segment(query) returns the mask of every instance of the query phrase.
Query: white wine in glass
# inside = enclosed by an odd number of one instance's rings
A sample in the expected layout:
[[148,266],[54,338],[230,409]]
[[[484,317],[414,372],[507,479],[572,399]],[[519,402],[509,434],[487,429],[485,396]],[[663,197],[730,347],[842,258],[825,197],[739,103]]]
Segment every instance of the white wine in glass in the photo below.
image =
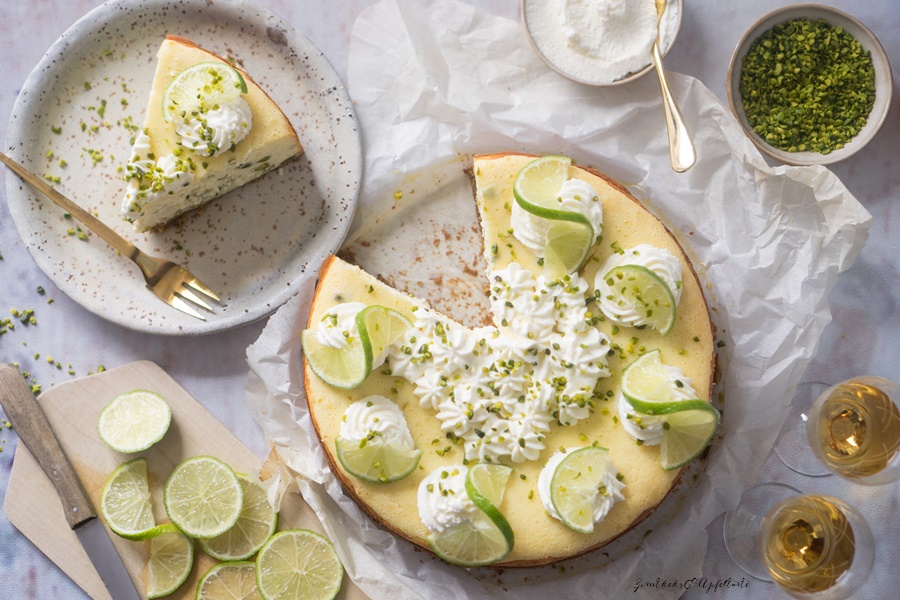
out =
[[900,386],[890,380],[874,377],[859,377],[836,384],[824,392],[813,405],[807,425],[807,432],[813,452],[834,473],[858,483],[874,485],[891,482],[900,477],[900,409],[897,404],[900,399]]
[[874,558],[874,540],[868,525],[857,511],[839,499],[827,496],[802,495],[788,498],[777,504],[763,520],[759,533],[759,548],[762,561],[774,581],[792,596],[800,598],[831,599],[844,598],[855,592],[870,573]]

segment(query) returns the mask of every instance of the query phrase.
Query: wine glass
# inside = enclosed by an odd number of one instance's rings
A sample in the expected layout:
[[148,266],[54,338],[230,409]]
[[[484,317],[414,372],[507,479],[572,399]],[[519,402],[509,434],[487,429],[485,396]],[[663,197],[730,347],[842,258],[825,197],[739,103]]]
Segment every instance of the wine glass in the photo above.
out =
[[874,538],[868,525],[858,511],[838,498],[821,495],[804,495],[789,486],[776,483],[765,483],[750,487],[745,493],[737,509],[725,516],[725,541],[729,554],[742,569],[755,578],[776,583],[790,596],[811,600],[840,600],[853,594],[869,576],[874,560]]
[[833,385],[822,393],[810,408],[806,431],[809,445],[817,459],[832,472],[853,482],[868,485],[880,485],[900,480],[900,385],[885,378],[868,376],[852,378]]
[[832,472],[821,462],[811,448],[807,434],[807,424],[810,419],[810,410],[816,399],[830,387],[827,383],[815,381],[799,382],[792,400],[789,414],[774,444],[774,451],[781,461],[789,468],[803,475],[814,477],[831,476]]

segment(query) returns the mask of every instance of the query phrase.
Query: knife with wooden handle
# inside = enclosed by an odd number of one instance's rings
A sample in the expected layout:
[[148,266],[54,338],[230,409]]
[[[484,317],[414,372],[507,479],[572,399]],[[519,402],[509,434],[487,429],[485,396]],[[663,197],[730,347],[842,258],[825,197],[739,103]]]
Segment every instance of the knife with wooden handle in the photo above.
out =
[[75,470],[62,450],[47,418],[19,370],[12,364],[0,364],[0,404],[13,428],[56,488],[66,514],[66,518],[114,600],[128,600],[140,598],[132,580],[101,522]]

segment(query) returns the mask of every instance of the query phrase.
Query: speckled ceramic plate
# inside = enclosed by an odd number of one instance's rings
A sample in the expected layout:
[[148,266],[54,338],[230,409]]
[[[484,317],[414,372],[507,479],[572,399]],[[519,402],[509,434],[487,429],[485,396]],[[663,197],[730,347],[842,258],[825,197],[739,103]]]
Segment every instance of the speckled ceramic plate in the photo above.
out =
[[[7,195],[13,220],[35,261],[61,290],[95,314],[131,329],[168,335],[203,334],[231,328],[267,315],[294,294],[295,284],[306,270],[317,270],[323,257],[339,248],[352,218],[361,179],[362,161],[358,124],[342,82],[321,52],[277,16],[241,0],[113,0],[90,12],[59,38],[27,79],[15,105],[6,138],[11,156],[39,175],[59,178],[56,187],[146,252],[180,262],[224,299],[204,323],[167,306],[147,289],[137,268],[92,234],[85,242],[76,234],[78,224],[12,174],[6,173]],[[142,124],[159,46],[167,34],[181,35],[222,56],[235,59],[281,107],[297,131],[305,152],[299,159],[216,200],[161,232],[136,233],[118,212],[125,185],[119,170],[129,158],[133,126]]]

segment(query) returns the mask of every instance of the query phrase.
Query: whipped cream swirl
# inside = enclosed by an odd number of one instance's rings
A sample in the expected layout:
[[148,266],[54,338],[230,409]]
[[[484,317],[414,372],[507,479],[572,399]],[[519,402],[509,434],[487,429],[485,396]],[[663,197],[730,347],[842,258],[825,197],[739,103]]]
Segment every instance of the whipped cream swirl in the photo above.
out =
[[[624,500],[624,495],[622,494],[625,484],[617,478],[618,471],[611,460],[607,460],[605,470],[602,476],[602,483],[593,498],[593,520],[595,524],[600,523],[610,511],[615,503]],[[568,453],[579,448],[568,448],[559,450],[552,455],[540,472],[538,482],[538,490],[543,507],[550,516],[559,520],[559,515],[553,505],[550,492],[553,475],[559,465]]]
[[465,489],[467,467],[460,464],[437,468],[426,476],[420,484],[417,493],[417,502],[420,519],[431,533],[440,533],[450,528],[472,520],[479,510],[471,500]]
[[605,316],[615,323],[631,326],[647,325],[648,321],[644,307],[633,298],[623,295],[620,290],[607,282],[607,275],[614,268],[625,265],[642,266],[653,272],[666,283],[673,295],[676,305],[681,301],[682,271],[681,263],[673,253],[666,249],[653,246],[649,244],[640,244],[621,253],[614,253],[608,258],[597,272],[595,285],[597,304]]
[[202,156],[213,157],[233,148],[248,135],[252,126],[252,113],[249,105],[241,96],[236,96],[213,108],[204,110],[198,109],[186,112],[184,116],[176,125],[176,131],[183,146]]
[[135,138],[129,162],[126,168],[126,178],[128,185],[122,201],[121,210],[126,219],[133,220],[140,216],[144,206],[167,194],[171,194],[191,183],[194,178],[192,163],[172,154],[168,154],[157,161],[153,160],[150,148],[150,138],[144,131]]
[[594,318],[587,309],[588,283],[577,275],[551,283],[514,263],[490,273],[492,305],[497,326],[469,330],[420,305],[415,312],[415,322],[402,339],[387,349],[390,373],[412,382],[421,407],[435,410],[443,432],[462,441],[466,459],[497,463],[505,458],[518,463],[539,458],[552,422],[571,426],[589,417],[595,401],[593,394],[598,380],[609,375],[608,363],[609,339],[595,327]]
[[373,395],[352,403],[348,406],[343,415],[339,432],[339,436],[342,440],[352,443],[357,443],[378,436],[388,445],[404,447],[412,450],[416,448],[406,420],[399,406],[389,399],[379,395]]

